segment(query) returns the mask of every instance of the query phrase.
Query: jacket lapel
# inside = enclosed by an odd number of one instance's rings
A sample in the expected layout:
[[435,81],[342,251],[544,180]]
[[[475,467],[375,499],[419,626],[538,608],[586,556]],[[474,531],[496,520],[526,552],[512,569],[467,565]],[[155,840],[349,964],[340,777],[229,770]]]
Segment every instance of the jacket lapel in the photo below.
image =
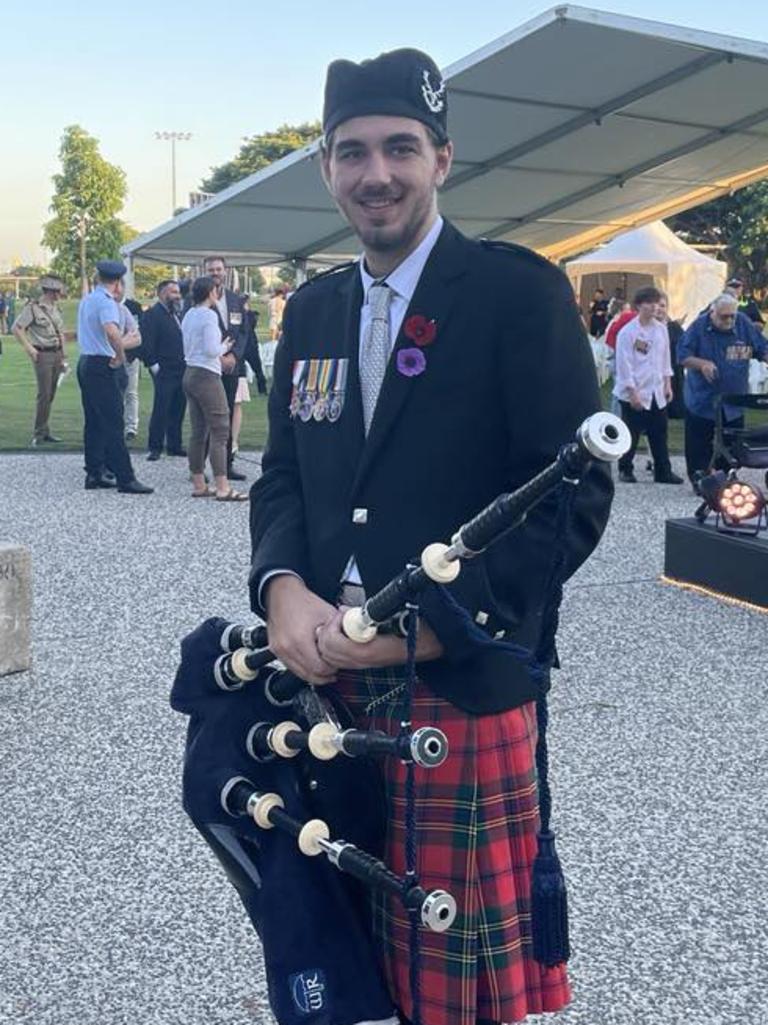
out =
[[347,280],[339,284],[339,307],[343,312],[343,322],[344,356],[349,359],[345,395],[345,407],[338,423],[338,430],[355,474],[365,442],[362,402],[359,379],[359,335],[360,313],[362,302],[362,284],[358,268],[356,264]]
[[[362,450],[353,489],[357,488],[374,462],[376,456],[413,393],[418,378],[407,377],[397,370],[397,355],[400,350],[414,346],[414,342],[406,336],[404,328],[409,318],[416,313],[436,322],[438,335],[433,345],[438,345],[441,328],[447,324],[451,308],[459,292],[454,280],[466,271],[467,255],[465,239],[450,225],[446,222],[425,266],[405,315],[388,364],[368,436]],[[354,362],[355,385],[360,409],[359,418],[362,432],[362,401],[360,396],[357,345]],[[424,351],[427,361],[425,375],[429,375],[429,346]]]

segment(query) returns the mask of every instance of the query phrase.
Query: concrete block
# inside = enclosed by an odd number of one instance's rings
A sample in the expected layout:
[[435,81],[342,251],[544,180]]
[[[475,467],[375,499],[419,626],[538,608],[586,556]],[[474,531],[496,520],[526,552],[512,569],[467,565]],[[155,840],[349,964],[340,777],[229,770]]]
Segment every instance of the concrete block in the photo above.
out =
[[31,665],[31,617],[32,611],[31,554],[29,549],[18,545],[0,542],[0,676],[29,669]]

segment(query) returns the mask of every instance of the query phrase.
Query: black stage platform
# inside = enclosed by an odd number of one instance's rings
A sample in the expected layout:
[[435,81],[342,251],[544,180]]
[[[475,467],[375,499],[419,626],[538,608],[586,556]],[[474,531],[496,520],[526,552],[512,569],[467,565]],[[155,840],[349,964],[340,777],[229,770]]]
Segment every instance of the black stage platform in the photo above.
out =
[[716,531],[713,516],[702,525],[693,518],[667,520],[665,532],[665,576],[673,581],[695,585],[720,594],[768,609],[768,531],[761,531],[757,537],[731,534]]

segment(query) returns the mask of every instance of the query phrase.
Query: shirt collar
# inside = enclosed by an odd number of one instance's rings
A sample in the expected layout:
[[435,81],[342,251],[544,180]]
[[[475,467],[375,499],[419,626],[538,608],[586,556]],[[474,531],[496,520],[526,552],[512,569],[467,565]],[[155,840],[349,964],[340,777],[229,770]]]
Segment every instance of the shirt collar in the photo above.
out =
[[[440,234],[444,223],[442,217],[438,215],[425,237],[419,244],[385,279],[388,286],[398,295],[405,299],[406,303],[410,303],[427,260]],[[364,259],[361,255],[359,264],[364,296],[364,302],[367,302],[368,292],[375,280],[366,269]]]

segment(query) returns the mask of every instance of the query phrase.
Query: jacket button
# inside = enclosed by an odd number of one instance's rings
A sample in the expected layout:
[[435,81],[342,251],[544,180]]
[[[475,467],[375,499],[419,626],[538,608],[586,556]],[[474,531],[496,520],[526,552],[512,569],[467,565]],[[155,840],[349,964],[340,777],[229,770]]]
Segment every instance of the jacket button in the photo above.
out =
[[368,509],[364,508],[354,508],[352,514],[352,522],[357,525],[363,525],[367,524],[368,516]]
[[476,613],[475,618],[475,622],[481,625],[487,624],[490,615],[486,612],[481,610]]

